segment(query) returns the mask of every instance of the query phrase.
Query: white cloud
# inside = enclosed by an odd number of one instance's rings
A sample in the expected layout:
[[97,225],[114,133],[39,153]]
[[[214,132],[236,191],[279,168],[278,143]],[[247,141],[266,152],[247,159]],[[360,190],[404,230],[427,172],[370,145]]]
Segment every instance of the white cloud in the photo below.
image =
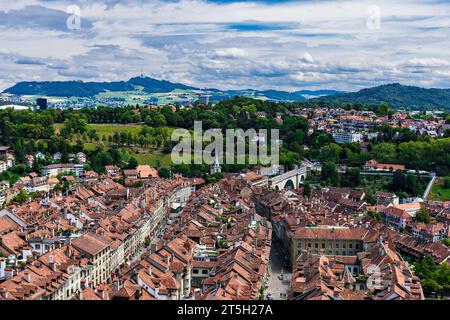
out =
[[311,64],[314,63],[314,59],[313,59],[312,55],[307,52],[306,52],[301,59],[302,62],[309,63]]
[[244,49],[238,48],[225,48],[223,49],[219,49],[215,51],[215,52],[218,57],[227,58],[244,58],[248,56],[248,52]]
[[[381,10],[380,30],[367,29],[367,9],[374,1],[283,1],[270,3],[246,2],[219,3],[196,0],[168,1],[120,0],[21,0],[5,4],[0,11],[7,12],[7,19],[0,20],[0,32],[3,36],[0,57],[0,90],[15,82],[29,80],[35,77],[45,80],[81,79],[86,80],[110,80],[125,79],[142,72],[157,77],[203,87],[236,88],[251,87],[265,89],[332,88],[348,90],[390,82],[400,82],[441,87],[449,84],[448,39],[450,35],[450,3],[438,0],[422,2],[415,0],[390,1],[378,0],[376,4]],[[65,9],[74,4],[82,8],[82,29],[76,32],[65,29]],[[43,7],[43,9],[30,9],[30,5]],[[17,61],[37,63],[18,64]],[[46,16],[45,12],[53,13],[51,17]]]
[[405,65],[408,66],[431,67],[446,67],[450,66],[450,62],[447,60],[435,58],[430,57],[432,58],[415,58],[408,61]]

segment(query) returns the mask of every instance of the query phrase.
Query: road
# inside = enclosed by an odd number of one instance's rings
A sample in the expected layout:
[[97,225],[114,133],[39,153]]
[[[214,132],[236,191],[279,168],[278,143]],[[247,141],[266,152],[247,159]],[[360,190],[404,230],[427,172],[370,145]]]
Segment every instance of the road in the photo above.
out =
[[433,173],[432,178],[427,186],[427,187],[424,193],[422,198],[424,199],[422,200],[427,200],[428,197],[434,183],[436,178],[436,174]]
[[[394,174],[394,172],[390,172],[374,171],[361,171],[360,174],[363,175],[369,175],[388,176],[393,176]],[[432,177],[436,174],[433,172],[429,173],[420,173],[421,176],[425,176],[428,177],[428,176]],[[340,173],[346,173],[346,170],[338,169],[337,171]],[[414,172],[409,172],[412,173],[416,173]]]
[[[269,276],[268,287],[266,291],[266,295],[270,294],[274,300],[286,300],[291,278],[292,274],[290,270],[283,267],[283,263],[284,255],[281,249],[279,240],[274,237],[272,241],[269,266]],[[280,279],[281,274],[283,274],[282,279]]]
[[145,253],[150,253],[151,248],[152,244],[156,244],[162,239],[157,237],[157,235],[160,231],[168,226],[167,224],[167,220],[164,220],[158,228],[157,226],[154,232],[154,236],[151,239],[150,245],[147,247],[144,246],[144,244],[138,247],[137,251],[129,260],[129,265],[130,265],[135,262],[140,260],[142,255]]

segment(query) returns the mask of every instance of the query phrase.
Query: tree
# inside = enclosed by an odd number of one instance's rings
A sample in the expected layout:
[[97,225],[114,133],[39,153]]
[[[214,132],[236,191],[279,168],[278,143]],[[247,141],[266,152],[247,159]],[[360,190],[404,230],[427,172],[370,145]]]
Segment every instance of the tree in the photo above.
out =
[[419,222],[425,223],[426,224],[430,223],[431,219],[428,211],[427,208],[423,207],[415,214],[414,221]]
[[436,264],[431,256],[427,256],[422,259],[414,262],[414,269],[415,273],[420,279],[421,284],[424,291],[425,295],[429,296],[433,292],[443,295],[442,294],[450,289],[450,268],[449,263],[445,262],[440,265]]
[[389,111],[389,105],[386,103],[381,103],[377,108],[375,112],[376,112],[377,116],[384,116],[388,115]]
[[303,186],[303,196],[307,198],[309,198],[311,195],[311,188],[310,184],[306,182]]
[[398,170],[394,172],[393,179],[391,185],[391,190],[395,192],[398,191],[404,191],[406,188],[406,177],[404,173],[400,170]]
[[450,247],[450,238],[447,238],[447,237],[443,239],[442,242],[444,244],[449,247]]
[[376,205],[376,200],[373,194],[374,193],[368,192],[366,192],[365,199],[365,201],[371,205]]
[[169,178],[172,176],[172,173],[170,169],[164,167],[160,167],[162,168],[159,168],[158,173],[159,177],[168,179]]
[[420,187],[419,183],[418,178],[417,176],[412,174],[408,174],[406,178],[406,190],[409,194],[414,195],[418,195],[420,192]]
[[13,204],[22,204],[27,200],[29,196],[27,192],[23,189],[20,189],[19,193],[12,199],[11,199],[10,203]]
[[87,127],[88,121],[86,116],[82,114],[78,113],[72,113],[69,117],[69,118],[64,121],[64,125],[62,129],[61,130],[61,134],[62,136],[67,138],[74,134],[83,134],[87,132]]
[[450,177],[445,177],[444,181],[442,185],[443,188],[446,189],[450,189]]
[[334,143],[331,143],[321,148],[320,153],[320,160],[323,162],[335,162],[339,160],[339,157],[343,149],[338,145]]
[[360,184],[360,169],[358,168],[347,168],[345,173],[342,177],[341,185],[344,187],[348,187],[353,188],[358,187]]
[[133,157],[131,157],[128,162],[127,168],[130,169],[137,169],[135,168],[139,165],[138,164],[137,160]]
[[321,174],[321,178],[323,182],[324,180],[326,184],[329,185],[336,187],[339,187],[340,183],[340,177],[339,173],[336,169],[336,167],[333,163],[329,162],[327,162],[323,164]]
[[369,216],[381,222],[382,220],[381,214],[378,212],[369,211],[367,214]]
[[394,144],[390,143],[379,143],[381,144],[376,144],[373,148],[372,153],[374,158],[381,162],[390,163],[395,163],[397,158],[397,154],[396,147]]
[[91,165],[93,169],[97,172],[101,172],[100,173],[105,171],[104,166],[113,163],[113,162],[112,158],[108,152],[103,151],[99,151],[95,153],[95,154],[91,159]]

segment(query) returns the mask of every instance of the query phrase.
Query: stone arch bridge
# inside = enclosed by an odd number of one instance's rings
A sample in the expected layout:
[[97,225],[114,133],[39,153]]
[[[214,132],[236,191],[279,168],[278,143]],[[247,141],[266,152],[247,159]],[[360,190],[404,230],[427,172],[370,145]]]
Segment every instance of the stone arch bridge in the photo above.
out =
[[269,183],[269,187],[277,190],[288,189],[293,189],[297,188],[303,184],[306,178],[307,174],[307,169],[305,166],[301,166],[280,175],[270,178]]

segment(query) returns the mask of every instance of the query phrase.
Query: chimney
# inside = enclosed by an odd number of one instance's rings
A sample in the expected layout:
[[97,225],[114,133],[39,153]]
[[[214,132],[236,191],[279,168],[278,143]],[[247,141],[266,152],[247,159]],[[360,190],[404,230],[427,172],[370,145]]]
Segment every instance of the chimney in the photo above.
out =
[[54,261],[54,257],[51,253],[51,255],[49,255],[48,263],[50,268],[54,271],[56,271],[56,265]]
[[149,275],[152,276],[152,266],[149,266],[148,271]]
[[23,275],[23,278],[26,282],[31,283],[31,276],[29,272],[27,271],[25,271]]
[[300,225],[300,217],[297,217],[296,220],[296,224],[299,225]]

